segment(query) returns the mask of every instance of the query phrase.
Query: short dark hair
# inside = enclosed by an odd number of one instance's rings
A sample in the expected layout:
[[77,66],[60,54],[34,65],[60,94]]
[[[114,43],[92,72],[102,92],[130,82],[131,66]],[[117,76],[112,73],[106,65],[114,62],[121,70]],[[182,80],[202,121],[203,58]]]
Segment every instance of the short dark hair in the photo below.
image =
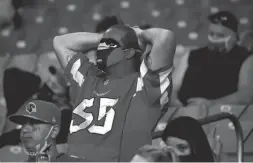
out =
[[123,24],[123,22],[119,17],[112,15],[114,16],[106,16],[99,21],[95,28],[95,32],[98,33],[104,32],[105,31],[111,27],[115,25],[122,24]]
[[144,25],[140,25],[139,28],[143,30],[146,30],[152,28],[152,25],[148,24],[142,24]]

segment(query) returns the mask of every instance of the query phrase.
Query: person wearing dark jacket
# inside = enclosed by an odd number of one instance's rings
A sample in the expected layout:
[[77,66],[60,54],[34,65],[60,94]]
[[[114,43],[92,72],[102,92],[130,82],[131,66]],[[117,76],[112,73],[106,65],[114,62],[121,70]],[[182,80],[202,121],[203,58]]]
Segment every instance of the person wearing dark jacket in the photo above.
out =
[[83,158],[78,158],[74,156],[70,156],[65,154],[61,154],[57,151],[56,144],[55,140],[60,130],[61,122],[61,111],[57,106],[52,103],[39,100],[34,100],[26,103],[21,107],[17,113],[10,116],[9,119],[14,123],[22,125],[20,136],[20,138],[25,150],[29,157],[28,162],[39,162],[43,161],[50,162],[83,162],[86,160]]
[[207,113],[209,108],[219,105],[227,104],[232,105],[243,105],[251,103],[253,98],[253,88],[252,84],[253,78],[252,74],[253,72],[253,56],[249,53],[247,49],[242,47],[237,44],[238,40],[238,22],[236,17],[231,13],[227,11],[220,11],[220,12],[210,15],[209,20],[210,22],[208,32],[208,44],[205,46],[191,51],[183,56],[179,64],[178,69],[175,69],[173,86],[175,94],[177,100],[171,100],[173,101],[177,101],[175,105],[181,108],[181,116],[191,116],[195,118],[204,118],[201,114],[202,111]]
[[186,117],[182,116],[170,121],[166,127],[162,136],[162,140],[164,141],[166,145],[172,148],[179,157],[180,162],[214,162],[214,157],[206,135],[200,123],[196,120],[190,117]]

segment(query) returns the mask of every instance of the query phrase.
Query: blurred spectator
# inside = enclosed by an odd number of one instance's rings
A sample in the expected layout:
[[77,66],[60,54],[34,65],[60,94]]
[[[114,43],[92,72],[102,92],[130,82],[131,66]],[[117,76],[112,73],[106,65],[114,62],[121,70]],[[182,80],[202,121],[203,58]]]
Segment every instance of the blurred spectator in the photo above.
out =
[[166,143],[166,145],[172,148],[175,152],[178,157],[179,155],[179,161],[182,162],[214,162],[214,159],[212,151],[205,133],[200,123],[196,120],[190,117],[179,117],[169,122],[162,136],[162,140]]
[[46,82],[46,83],[50,88],[53,91],[54,95],[53,97],[56,102],[60,104],[68,103],[66,102],[70,99],[67,99],[68,95],[67,94],[67,85],[64,74],[61,74],[54,66],[50,66],[48,69],[50,73],[49,79]]
[[[19,67],[32,67],[34,63],[29,62],[29,64],[22,62],[24,58],[18,61],[12,58],[20,58],[12,55],[3,68],[4,74],[3,82],[4,92],[4,96],[6,101],[7,109],[7,116],[16,112],[21,105],[29,98],[35,93],[38,92],[41,82],[39,77],[26,71],[27,70]],[[0,28],[1,32],[7,30],[5,31],[13,32],[16,37],[20,31],[19,29],[23,26],[22,19],[19,13],[20,8],[27,5],[33,1],[27,0],[26,1],[20,0],[2,0],[0,3]],[[10,53],[11,49],[15,49],[15,47],[10,48],[11,45],[8,44],[7,37],[1,37],[1,46],[0,51],[1,55],[5,55],[8,51]],[[11,44],[16,45],[12,43],[18,40],[12,40]],[[28,58],[32,57],[30,54]],[[13,38],[18,38],[13,36]],[[13,63],[14,64],[10,64],[10,62]],[[4,68],[8,67],[8,69]]]
[[207,109],[217,104],[247,104],[251,102],[253,98],[253,85],[252,87],[253,77],[251,74],[253,73],[253,57],[249,55],[248,51],[244,48],[237,45],[238,37],[237,31],[238,29],[238,22],[234,15],[226,11],[222,11],[209,16],[210,23],[208,37],[209,44],[205,47],[194,50],[187,54],[183,57],[179,66],[179,69],[174,72],[175,76],[174,77],[175,81],[174,90],[179,100],[177,105],[182,108],[179,113],[179,115],[185,115],[192,116],[196,118],[199,118],[205,114],[207,114]]
[[165,147],[155,147],[151,145],[146,145],[144,146],[138,150],[136,154],[131,161],[132,162],[177,162],[177,160],[173,160],[173,158],[177,158],[173,156],[175,154],[172,151]]
[[[52,102],[56,104],[61,110],[61,126],[59,134],[56,139],[57,147],[58,151],[61,153],[66,153],[67,151],[67,143],[66,145],[68,133],[72,115],[72,105],[70,104],[70,100],[68,88],[64,76],[57,68],[53,66],[49,66],[48,70],[50,74],[49,78],[46,82],[45,86],[47,86],[47,89],[43,89],[45,93],[40,92],[40,96],[37,98],[43,100]],[[51,92],[52,94],[51,98],[44,98],[47,97],[45,92]]]
[[1,103],[0,106],[0,137],[2,135],[4,128],[6,119],[7,111],[6,106],[3,106]]
[[1,0],[0,3],[0,30],[6,27],[7,26],[8,26],[12,23],[15,13],[15,9],[12,3],[12,0]]
[[4,71],[3,88],[4,86],[4,96],[6,100],[7,108],[7,116],[8,116],[14,113],[30,98],[36,93],[39,92],[41,85],[41,81],[39,77],[31,73],[21,70],[17,68],[10,68]]
[[40,77],[32,73],[25,71],[22,70],[18,68],[9,68],[4,71],[3,88],[4,86],[4,96],[6,100],[7,110],[7,116],[8,116],[14,113],[28,100],[32,98],[34,99],[38,99],[51,102],[53,101],[53,97],[54,93],[52,90],[53,89],[46,84],[45,84],[41,81]]
[[245,47],[252,55],[253,53],[253,31],[247,31],[243,32],[240,36],[240,39],[239,44],[243,47]]

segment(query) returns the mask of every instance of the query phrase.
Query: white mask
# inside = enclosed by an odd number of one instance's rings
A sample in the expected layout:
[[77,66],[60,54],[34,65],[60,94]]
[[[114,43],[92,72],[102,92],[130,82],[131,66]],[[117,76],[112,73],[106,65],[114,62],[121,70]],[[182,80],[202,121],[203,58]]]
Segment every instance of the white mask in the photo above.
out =
[[231,39],[231,35],[228,36],[223,38],[218,38],[218,39],[211,37],[213,36],[208,35],[208,40],[210,43],[210,45],[211,49],[220,51],[220,52],[225,50],[226,52],[229,48],[229,40]]

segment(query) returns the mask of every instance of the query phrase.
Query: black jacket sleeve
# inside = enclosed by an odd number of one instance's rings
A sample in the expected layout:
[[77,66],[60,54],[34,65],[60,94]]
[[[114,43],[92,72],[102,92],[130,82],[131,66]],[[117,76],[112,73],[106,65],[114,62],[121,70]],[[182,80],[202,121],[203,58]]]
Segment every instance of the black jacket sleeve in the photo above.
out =
[[20,139],[20,131],[22,130],[18,129],[13,129],[15,130],[12,130],[9,132],[2,134],[0,138],[0,148],[2,148],[6,146],[13,145],[17,145],[21,142]]

